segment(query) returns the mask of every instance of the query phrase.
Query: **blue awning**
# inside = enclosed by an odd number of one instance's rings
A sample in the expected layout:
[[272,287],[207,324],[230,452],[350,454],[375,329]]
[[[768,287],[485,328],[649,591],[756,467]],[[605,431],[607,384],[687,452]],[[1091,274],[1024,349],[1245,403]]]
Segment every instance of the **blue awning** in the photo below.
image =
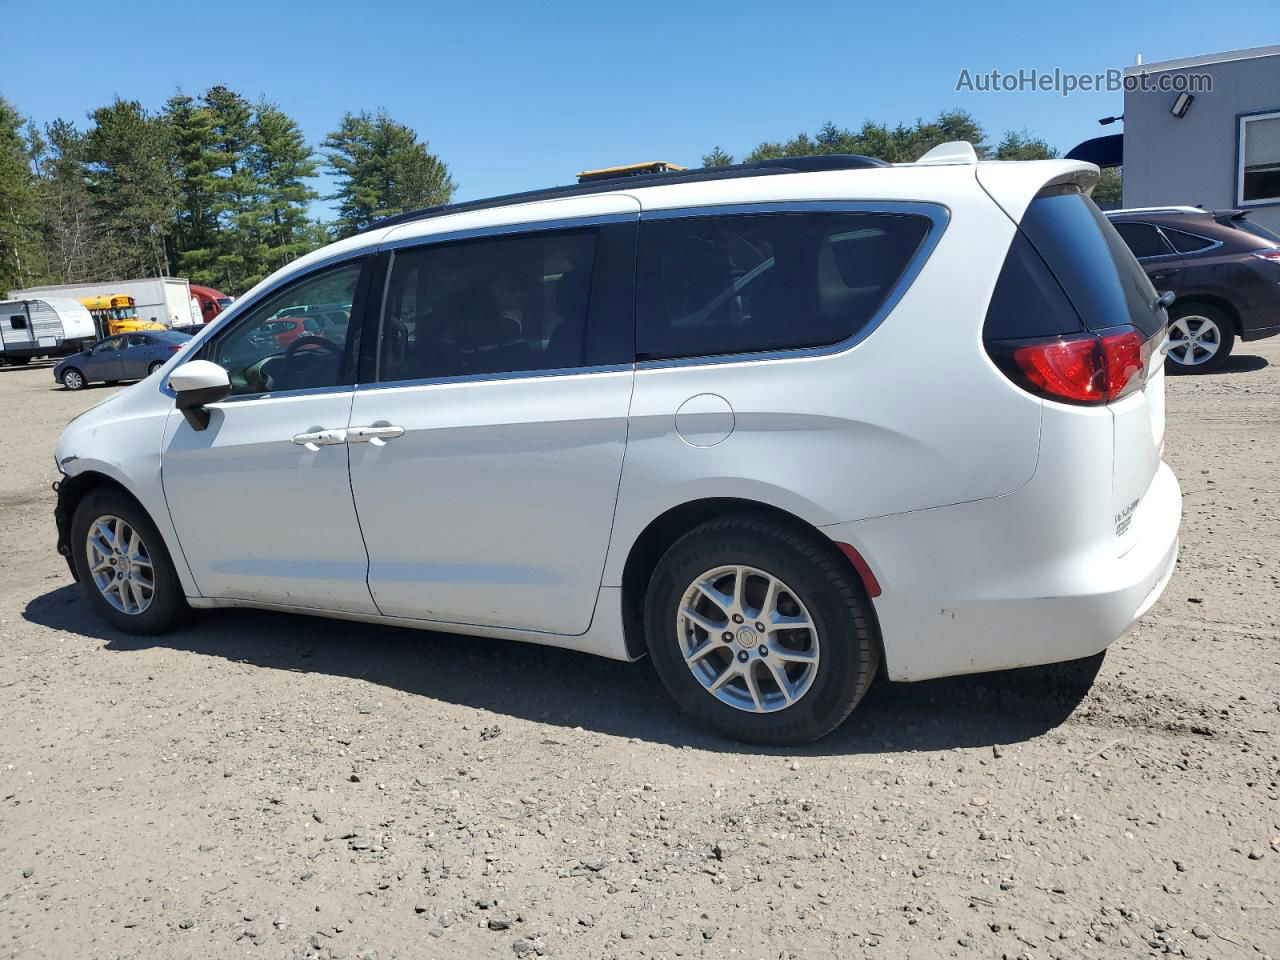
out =
[[1082,142],[1066,153],[1066,159],[1081,160],[1093,163],[1101,168],[1116,167],[1121,166],[1123,161],[1123,134],[1115,134],[1095,138]]

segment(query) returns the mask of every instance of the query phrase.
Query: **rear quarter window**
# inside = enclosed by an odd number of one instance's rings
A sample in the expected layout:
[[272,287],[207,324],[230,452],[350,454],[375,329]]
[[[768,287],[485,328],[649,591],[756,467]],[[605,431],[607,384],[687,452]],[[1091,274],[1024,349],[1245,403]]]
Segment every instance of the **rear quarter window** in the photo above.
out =
[[928,233],[931,220],[916,214],[876,213],[793,213],[713,215],[641,222],[637,276],[637,355],[641,360],[733,354],[829,345],[850,338],[867,324],[896,287]]

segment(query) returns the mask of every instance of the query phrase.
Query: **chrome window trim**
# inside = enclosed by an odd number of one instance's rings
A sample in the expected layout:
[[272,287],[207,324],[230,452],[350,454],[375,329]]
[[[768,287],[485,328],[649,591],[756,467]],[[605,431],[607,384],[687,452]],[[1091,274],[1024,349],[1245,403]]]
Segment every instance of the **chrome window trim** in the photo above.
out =
[[466,384],[539,379],[558,379],[578,375],[594,375],[631,372],[636,365],[628,363],[538,370],[532,370],[485,374],[474,374],[376,382],[356,385],[355,389],[358,393],[378,390],[458,384]]
[[[1182,257],[1191,257],[1209,253],[1223,246],[1223,241],[1200,235],[1188,230],[1157,224],[1152,224],[1161,235],[1164,241],[1169,246],[1173,256]],[[1166,229],[1202,240],[1208,241],[1209,245],[1193,251],[1183,252],[1179,251],[1167,235]],[[1157,259],[1154,257],[1138,258],[1144,260]]]
[[780,359],[829,356],[845,352],[867,339],[893,310],[914,282],[942,238],[950,219],[950,210],[943,204],[931,201],[855,200],[793,200],[676,208],[642,212],[641,220],[665,220],[701,217],[778,213],[894,213],[924,216],[931,221],[928,232],[892,290],[868,321],[849,337],[828,345],[649,360],[637,360],[635,367],[639,371]]
[[514,234],[556,231],[621,223],[634,222],[642,215],[638,211],[628,213],[596,214],[537,221],[523,221],[452,230],[440,233],[421,235],[383,242],[377,247],[378,251],[395,251],[409,248],[449,242]]
[[[375,253],[377,248],[372,245],[353,251],[345,251],[320,260],[297,272],[286,275],[264,289],[251,300],[243,298],[233,301],[232,305],[217,316],[213,322],[206,324],[185,346],[187,353],[184,357],[183,363],[192,355],[204,349],[207,341],[246,312],[255,308],[284,287],[305,279],[320,271],[363,259]],[[298,390],[241,395],[235,399],[257,399],[269,396],[293,395],[317,391],[311,390]],[[176,394],[169,385],[169,378],[166,374],[159,389],[161,393],[175,399]],[[352,389],[355,385],[344,385],[346,389]],[[325,391],[331,388],[316,388]]]

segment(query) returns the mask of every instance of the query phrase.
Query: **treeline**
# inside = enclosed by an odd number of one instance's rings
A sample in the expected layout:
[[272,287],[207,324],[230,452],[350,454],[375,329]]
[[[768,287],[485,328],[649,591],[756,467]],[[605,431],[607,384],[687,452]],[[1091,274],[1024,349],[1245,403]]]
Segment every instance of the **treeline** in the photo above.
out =
[[[351,234],[390,214],[449,201],[456,187],[446,166],[413,131],[381,112],[347,113],[316,151],[307,142],[296,122],[267,99],[252,102],[225,86],[214,86],[198,98],[176,93],[155,113],[136,101],[119,99],[90,113],[85,130],[62,118],[42,126],[27,120],[0,95],[0,292],[13,287],[155,275],[180,275],[237,295],[282,265],[323,243]],[[326,223],[310,218],[311,204],[319,199],[336,201],[336,220]],[[322,166],[335,177],[336,193],[322,198],[312,185]]]
[[[155,113],[136,101],[118,99],[91,112],[84,128],[60,118],[40,127],[0,95],[0,290],[41,284],[119,279],[159,274],[178,275],[238,295],[274,270],[311,249],[364,228],[383,216],[450,201],[456,188],[448,168],[413,131],[382,112],[347,113],[315,150],[309,145],[295,121],[267,99],[252,101],[222,85],[195,97],[176,93]],[[1006,161],[1057,157],[1055,148],[1023,131],[1009,131],[994,145],[970,113],[945,110],[935,120],[890,126],[868,120],[855,130],[829,122],[815,132],[758,144],[742,161],[812,154],[857,153],[895,162],[914,161],[939,142],[969,140],[981,157]],[[1119,204],[1119,171],[1106,171],[1093,197],[1105,206]],[[335,202],[336,219],[325,223],[311,218],[312,205],[319,198]],[[336,192],[321,198],[313,186],[321,168],[333,177]],[[734,163],[734,157],[717,146],[701,158],[707,166]]]
[[[960,140],[971,142],[980,159],[1009,160],[1033,160],[1058,158],[1059,152],[1042,139],[1033,137],[1026,131],[1007,131],[995,145],[986,144],[987,135],[975,118],[964,110],[943,111],[934,121],[917,120],[911,125],[898,124],[894,127],[868,120],[855,130],[840,127],[829,121],[813,134],[801,133],[785,141],[763,141],[738,161],[718,145],[701,157],[705,166],[727,165],[736,162],[750,163],[781,157],[829,154],[861,154],[894,163],[915,161],[930,149],[944,142]],[[1103,208],[1118,205],[1120,200],[1120,170],[1105,170],[1092,196]]]

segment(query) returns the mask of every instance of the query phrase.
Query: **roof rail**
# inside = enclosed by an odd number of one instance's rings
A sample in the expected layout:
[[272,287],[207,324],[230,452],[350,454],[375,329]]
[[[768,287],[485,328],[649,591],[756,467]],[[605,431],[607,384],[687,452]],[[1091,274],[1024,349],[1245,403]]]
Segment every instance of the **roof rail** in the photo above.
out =
[[1106,215],[1120,215],[1134,213],[1165,213],[1188,214],[1206,214],[1210,212],[1200,207],[1185,205],[1172,205],[1170,206],[1159,206],[1124,208],[1105,211]]
[[863,169],[890,166],[882,160],[858,155],[833,154],[801,157],[768,159],[753,163],[700,168],[692,170],[637,174],[527,191],[478,200],[436,206],[395,215],[376,221],[361,232],[458,213],[567,197],[681,183],[835,170]]

